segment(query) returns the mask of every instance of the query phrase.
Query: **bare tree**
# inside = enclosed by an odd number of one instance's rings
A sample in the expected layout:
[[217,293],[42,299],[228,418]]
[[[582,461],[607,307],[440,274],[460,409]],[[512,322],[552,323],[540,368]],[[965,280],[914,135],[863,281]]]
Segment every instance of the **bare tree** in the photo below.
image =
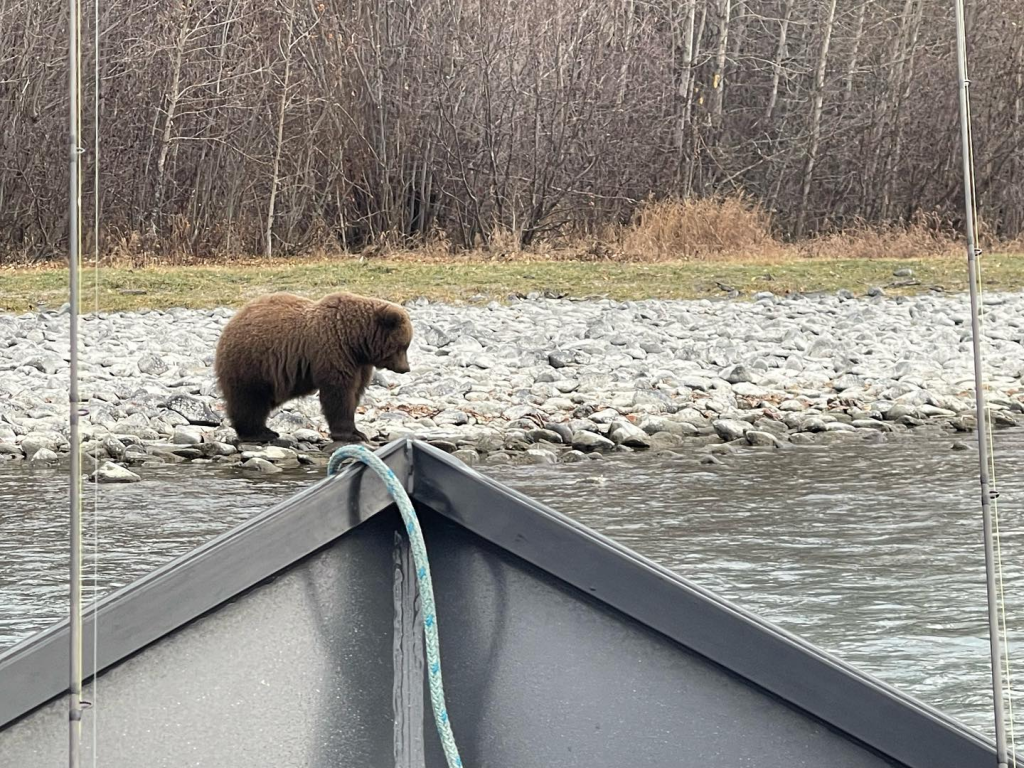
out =
[[[413,245],[437,236],[457,248],[512,242],[517,248],[628,221],[643,199],[743,192],[769,208],[781,235],[803,237],[854,219],[877,223],[904,222],[921,211],[958,216],[956,106],[950,5],[944,0],[859,0],[844,7],[831,0],[488,0],[277,0],[180,0],[153,7],[114,0],[103,4],[103,247],[150,256],[244,254],[284,256],[322,248],[371,251],[379,243]],[[59,5],[0,0],[0,257],[60,258],[66,229],[60,152],[67,98],[62,66],[64,17]],[[980,88],[974,93],[977,183],[988,230],[1008,239],[1024,235],[1024,34],[1015,0],[992,0],[973,9],[972,66]]]

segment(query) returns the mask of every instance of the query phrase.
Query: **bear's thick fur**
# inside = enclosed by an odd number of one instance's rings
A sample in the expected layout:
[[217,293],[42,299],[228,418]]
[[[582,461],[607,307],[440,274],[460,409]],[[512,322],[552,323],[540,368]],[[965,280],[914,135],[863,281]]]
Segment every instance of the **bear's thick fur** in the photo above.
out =
[[291,399],[318,391],[322,409],[330,429],[331,439],[338,442],[360,442],[368,439],[355,428],[355,411],[376,367],[402,373],[409,372],[407,353],[414,331],[404,308],[386,301],[344,293],[333,293],[317,301],[287,293],[275,293],[256,298],[239,310],[223,329],[215,354],[215,370],[230,421],[242,442],[269,442],[280,436],[265,425],[271,410]]

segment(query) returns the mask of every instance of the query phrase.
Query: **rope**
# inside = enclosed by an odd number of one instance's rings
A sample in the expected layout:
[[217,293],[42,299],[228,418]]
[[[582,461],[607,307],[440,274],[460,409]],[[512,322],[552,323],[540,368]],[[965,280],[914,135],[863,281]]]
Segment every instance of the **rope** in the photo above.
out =
[[352,459],[360,461],[371,469],[382,479],[389,494],[396,502],[406,527],[416,569],[417,582],[423,608],[423,618],[427,660],[429,669],[429,686],[432,706],[437,730],[449,768],[459,768],[463,765],[456,745],[444,700],[437,620],[430,570],[424,539],[413,505],[397,476],[379,457],[363,445],[351,445],[338,448],[330,458],[327,471],[328,477],[336,474],[345,460]]

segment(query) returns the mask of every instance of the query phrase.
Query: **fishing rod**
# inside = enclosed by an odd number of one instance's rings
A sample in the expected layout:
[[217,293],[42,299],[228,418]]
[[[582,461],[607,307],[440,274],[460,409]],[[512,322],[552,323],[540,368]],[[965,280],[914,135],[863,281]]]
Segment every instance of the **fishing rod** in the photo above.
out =
[[968,75],[964,0],[955,0],[956,39],[965,213],[975,392],[977,433],[979,449],[979,473],[986,572],[986,581],[997,764],[998,768],[1007,768],[1008,762],[1002,676],[1002,655],[999,620],[999,596],[993,527],[993,507],[997,494],[991,484],[990,473],[991,458],[982,359],[981,338],[979,262],[981,251],[977,243],[974,167],[970,104],[970,80]]
[[69,0],[69,271],[70,335],[69,382],[70,454],[70,586],[69,595],[70,655],[69,708],[69,768],[79,768],[81,761],[81,721],[85,705],[82,700],[82,635],[81,454],[79,420],[80,412],[78,373],[80,294],[81,206],[81,155],[84,150],[80,145],[81,123],[80,97],[81,93],[80,64],[81,9],[80,0]]

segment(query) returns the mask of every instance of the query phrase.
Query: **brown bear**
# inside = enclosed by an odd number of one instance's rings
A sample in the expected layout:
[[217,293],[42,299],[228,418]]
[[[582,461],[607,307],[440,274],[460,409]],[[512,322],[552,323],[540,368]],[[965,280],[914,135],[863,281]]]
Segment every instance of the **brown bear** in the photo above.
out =
[[256,298],[239,310],[223,329],[215,354],[215,371],[231,423],[242,442],[270,442],[280,436],[265,425],[271,410],[292,399],[318,392],[333,442],[366,442],[366,436],[355,428],[355,410],[377,366],[401,373],[410,371],[407,353],[414,331],[407,312],[397,304],[347,293],[333,293],[317,301],[287,293],[275,293]]

